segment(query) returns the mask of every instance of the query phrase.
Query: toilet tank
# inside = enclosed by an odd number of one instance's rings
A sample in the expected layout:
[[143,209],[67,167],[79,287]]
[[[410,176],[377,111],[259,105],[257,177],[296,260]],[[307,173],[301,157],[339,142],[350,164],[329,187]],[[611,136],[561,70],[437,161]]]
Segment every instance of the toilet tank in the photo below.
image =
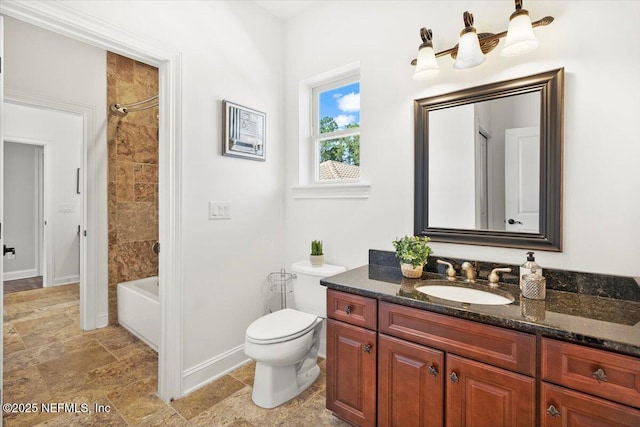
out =
[[327,264],[317,267],[312,266],[308,260],[295,262],[291,267],[291,271],[296,274],[296,279],[293,280],[293,292],[296,309],[301,311],[319,316],[326,317],[326,287],[319,284],[322,278],[331,276],[346,271],[345,267]]

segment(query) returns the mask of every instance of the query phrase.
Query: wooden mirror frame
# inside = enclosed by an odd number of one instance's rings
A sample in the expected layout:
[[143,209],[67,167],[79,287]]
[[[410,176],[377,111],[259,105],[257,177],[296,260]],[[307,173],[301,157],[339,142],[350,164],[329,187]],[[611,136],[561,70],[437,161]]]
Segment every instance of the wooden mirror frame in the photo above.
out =
[[[414,234],[429,236],[432,241],[439,242],[533,249],[560,252],[562,248],[562,194],[564,67],[539,74],[462,90],[442,95],[414,100],[415,131]],[[436,110],[537,91],[541,94],[540,113],[540,168],[539,233],[528,233],[492,230],[459,229],[428,226],[429,150],[429,112]]]

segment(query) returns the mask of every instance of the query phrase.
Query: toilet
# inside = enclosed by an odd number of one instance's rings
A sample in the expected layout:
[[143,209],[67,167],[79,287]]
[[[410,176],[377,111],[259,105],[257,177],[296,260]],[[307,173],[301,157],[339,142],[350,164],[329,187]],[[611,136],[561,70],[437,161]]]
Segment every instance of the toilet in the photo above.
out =
[[320,279],[346,271],[344,267],[326,264],[318,267],[312,267],[309,261],[300,261],[292,265],[291,270],[297,276],[293,281],[293,295],[296,309],[286,308],[266,315],[254,321],[246,330],[244,349],[245,354],[256,362],[252,399],[255,404],[264,408],[274,408],[298,395],[312,384],[319,377],[320,370],[317,361],[318,352],[323,340],[323,320],[326,315],[326,288],[320,284]]

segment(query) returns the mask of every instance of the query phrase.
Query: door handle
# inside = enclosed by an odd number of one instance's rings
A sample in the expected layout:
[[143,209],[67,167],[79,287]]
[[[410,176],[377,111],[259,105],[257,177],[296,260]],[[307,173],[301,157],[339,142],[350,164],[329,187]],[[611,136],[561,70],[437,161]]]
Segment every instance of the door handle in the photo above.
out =
[[510,225],[517,224],[522,224],[522,222],[517,220],[515,220],[511,218],[507,221]]

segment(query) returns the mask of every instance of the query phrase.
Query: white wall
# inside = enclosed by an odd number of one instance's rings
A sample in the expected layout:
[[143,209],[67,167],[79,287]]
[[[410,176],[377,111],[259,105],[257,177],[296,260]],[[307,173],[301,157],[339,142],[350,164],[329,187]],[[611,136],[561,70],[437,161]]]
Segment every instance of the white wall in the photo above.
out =
[[[135,34],[165,43],[182,53],[183,205],[182,218],[183,242],[184,375],[196,377],[199,371],[214,374],[224,367],[224,357],[245,359],[240,347],[243,343],[246,327],[264,312],[266,276],[284,266],[284,205],[283,201],[284,143],[282,132],[283,54],[283,29],[280,21],[252,2],[220,1],[206,2],[165,1],[152,3],[145,1],[65,1],[64,4]],[[221,156],[221,102],[223,98],[266,113],[266,163]],[[208,216],[208,201],[228,201],[232,203],[231,220],[209,221]]]
[[[8,141],[24,139],[46,144],[45,151],[45,190],[48,194],[48,214],[44,217],[51,230],[47,235],[51,239],[48,245],[51,262],[49,284],[55,285],[79,281],[79,238],[76,227],[82,223],[82,198],[76,191],[76,170],[81,164],[81,155],[83,132],[83,122],[80,116],[68,113],[31,107],[5,102],[3,106],[3,138]],[[10,213],[10,208],[5,199],[5,214]],[[9,216],[6,220],[7,233],[10,226]],[[4,187],[11,185],[11,181],[7,180]],[[16,251],[16,258],[21,257],[20,251]],[[9,263],[8,259],[5,265],[8,271]],[[6,244],[10,245],[11,241],[5,240]]]
[[[542,266],[583,271],[640,276],[637,255],[640,251],[640,177],[640,137],[634,126],[640,114],[640,29],[634,20],[640,15],[640,3],[595,1],[526,1],[525,6],[534,20],[549,15],[556,17],[552,25],[535,29],[540,45],[536,51],[520,57],[504,58],[495,50],[480,68],[462,71],[453,70],[451,58],[439,58],[441,72],[437,79],[424,82],[412,81],[410,60],[415,57],[420,40],[419,29],[423,26],[432,27],[436,51],[454,46],[462,26],[462,12],[472,10],[478,32],[505,30],[514,2],[505,0],[488,2],[466,1],[451,2],[367,1],[324,2],[307,13],[287,22],[285,29],[285,134],[287,142],[287,188],[297,184],[297,85],[300,80],[357,60],[361,63],[362,176],[372,184],[368,200],[303,200],[287,197],[287,262],[304,258],[311,237],[324,239],[326,261],[351,267],[366,264],[368,248],[392,250],[391,242],[395,237],[413,232],[413,100],[492,82],[505,80],[565,66],[563,253],[538,252],[536,258]],[[431,245],[437,255],[520,264],[524,260],[524,250],[438,243]],[[584,28],[596,28],[607,37],[584,37]]]
[[16,257],[12,260],[7,253],[4,262],[4,281],[37,276],[39,272],[37,252],[39,248],[38,236],[39,182],[39,158],[42,148],[34,145],[14,143],[5,141],[4,147],[4,241],[6,246],[16,248]]
[[[5,56],[2,63],[5,68],[5,95],[18,96],[25,96],[29,99],[41,98],[46,102],[50,100],[57,103],[70,104],[95,109],[94,128],[88,130],[89,139],[88,148],[90,155],[103,160],[96,163],[95,175],[97,192],[87,192],[88,204],[88,239],[97,239],[97,254],[91,253],[93,245],[88,244],[88,270],[96,270],[97,305],[96,310],[106,321],[107,311],[107,187],[106,104],[106,54],[104,50],[93,47],[5,16]],[[76,167],[80,167],[81,149],[77,145],[73,150],[65,154],[76,162]],[[77,261],[74,257],[64,259],[65,266],[77,265]],[[70,191],[75,189],[75,169],[69,179],[73,180],[73,185]],[[92,187],[94,182],[88,181],[88,188]],[[75,219],[72,231],[79,223]],[[100,260],[96,265],[92,264],[96,258]],[[92,276],[87,280],[95,280]]]

